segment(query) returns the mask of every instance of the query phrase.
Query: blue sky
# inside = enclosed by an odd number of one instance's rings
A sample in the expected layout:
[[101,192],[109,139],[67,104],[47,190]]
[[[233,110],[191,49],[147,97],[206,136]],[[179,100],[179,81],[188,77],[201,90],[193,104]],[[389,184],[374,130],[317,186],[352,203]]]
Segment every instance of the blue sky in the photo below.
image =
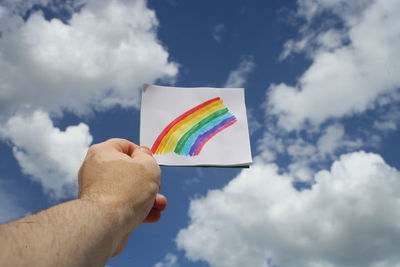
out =
[[248,169],[173,167],[162,167],[162,192],[169,198],[169,205],[160,223],[139,226],[123,254],[109,262],[108,266],[145,266],[166,267],[189,266],[303,266],[320,267],[349,266],[387,267],[400,265],[398,251],[400,236],[400,162],[398,157],[400,113],[400,19],[400,3],[396,0],[379,0],[217,1],[145,0],[53,1],[49,0],[17,1],[6,0],[0,3],[0,220],[5,222],[73,198],[76,191],[76,173],[88,147],[111,137],[122,137],[139,143],[140,88],[143,83],[188,87],[245,87],[254,164]]

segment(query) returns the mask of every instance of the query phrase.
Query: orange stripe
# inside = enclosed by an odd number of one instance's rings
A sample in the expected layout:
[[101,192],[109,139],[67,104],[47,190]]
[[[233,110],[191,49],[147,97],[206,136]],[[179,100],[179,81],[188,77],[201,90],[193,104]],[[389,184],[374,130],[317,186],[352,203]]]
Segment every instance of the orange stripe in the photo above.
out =
[[164,138],[174,125],[196,111],[202,108],[215,101],[220,100],[220,98],[218,97],[216,97],[200,104],[189,110],[184,113],[171,122],[160,134],[157,138],[152,147],[151,150],[153,154],[156,153],[157,150],[163,138]]
[[193,113],[175,125],[171,129],[162,141],[158,149],[157,150],[157,154],[164,154],[169,153],[173,151],[181,136],[194,125],[199,121],[210,114],[220,109],[224,108],[223,102],[222,100],[218,100],[204,107]]

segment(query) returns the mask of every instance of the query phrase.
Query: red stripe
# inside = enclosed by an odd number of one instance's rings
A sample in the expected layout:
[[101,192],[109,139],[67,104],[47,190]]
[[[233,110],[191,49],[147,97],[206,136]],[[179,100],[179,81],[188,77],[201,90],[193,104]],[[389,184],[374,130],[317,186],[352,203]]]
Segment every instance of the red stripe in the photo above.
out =
[[151,150],[153,154],[155,153],[162,140],[168,133],[174,125],[176,125],[180,121],[184,119],[191,114],[204,107],[215,101],[221,100],[220,99],[220,97],[217,97],[200,104],[189,110],[184,113],[171,122],[160,134],[157,138],[152,147]]
[[199,146],[196,152],[195,151],[195,155],[198,155],[201,151],[201,150],[205,144],[206,143],[214,136],[218,133],[230,126],[236,122],[238,121],[236,120],[234,120],[230,122],[225,125],[217,131],[213,133],[213,134],[209,136],[205,139],[203,141]]

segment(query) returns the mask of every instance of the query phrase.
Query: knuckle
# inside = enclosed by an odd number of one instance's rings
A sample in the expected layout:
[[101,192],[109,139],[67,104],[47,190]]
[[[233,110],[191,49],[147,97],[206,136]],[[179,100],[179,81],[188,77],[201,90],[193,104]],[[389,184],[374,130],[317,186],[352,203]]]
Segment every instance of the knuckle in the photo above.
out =
[[119,142],[124,140],[126,139],[118,138],[111,138],[105,141],[108,142]]
[[141,173],[147,178],[151,180],[157,181],[157,183],[159,183],[161,174],[161,172],[160,168],[157,163],[153,160],[149,161],[142,161],[137,163],[137,166],[140,173]]
[[90,159],[91,158],[97,153],[98,149],[98,144],[93,144],[95,145],[91,145],[88,149],[87,152],[86,159]]
[[159,191],[159,184],[155,182],[150,182],[148,186],[149,186],[149,191],[151,195],[156,195]]
[[88,150],[88,152],[92,152],[91,153],[96,151],[97,149],[98,151],[99,144],[94,144],[90,146]]

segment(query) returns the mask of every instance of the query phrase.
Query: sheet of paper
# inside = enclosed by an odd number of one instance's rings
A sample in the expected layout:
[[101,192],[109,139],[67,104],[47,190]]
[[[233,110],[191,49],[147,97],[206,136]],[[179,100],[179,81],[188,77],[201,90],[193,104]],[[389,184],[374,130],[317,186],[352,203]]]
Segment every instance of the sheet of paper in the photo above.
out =
[[140,144],[150,147],[156,160],[160,165],[181,166],[248,166],[252,161],[243,88],[186,88],[158,86],[144,84],[142,92],[140,134]]

